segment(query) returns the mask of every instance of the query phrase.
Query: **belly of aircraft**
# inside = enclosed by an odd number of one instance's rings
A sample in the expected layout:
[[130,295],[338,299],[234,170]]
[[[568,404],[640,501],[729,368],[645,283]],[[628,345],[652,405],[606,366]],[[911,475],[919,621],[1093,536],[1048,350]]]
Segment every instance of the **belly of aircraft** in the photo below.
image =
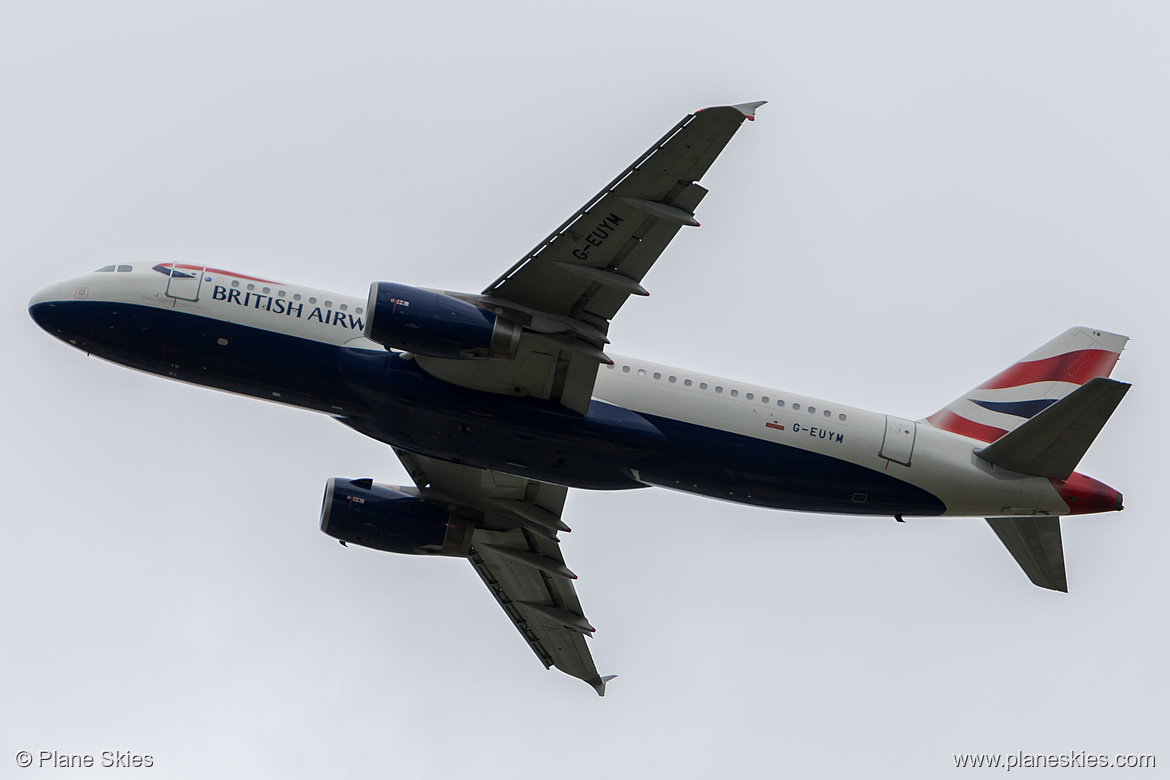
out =
[[559,484],[592,489],[623,489],[655,485],[743,503],[794,510],[867,514],[942,514],[942,501],[924,490],[877,471],[818,453],[648,413],[639,414],[596,399],[584,418],[551,402],[513,398],[459,388],[431,377],[411,362],[391,353],[357,350],[214,319],[147,306],[93,302],[66,302],[53,313],[57,336],[92,354],[139,369],[184,381],[333,414],[350,427],[388,444],[425,455]]

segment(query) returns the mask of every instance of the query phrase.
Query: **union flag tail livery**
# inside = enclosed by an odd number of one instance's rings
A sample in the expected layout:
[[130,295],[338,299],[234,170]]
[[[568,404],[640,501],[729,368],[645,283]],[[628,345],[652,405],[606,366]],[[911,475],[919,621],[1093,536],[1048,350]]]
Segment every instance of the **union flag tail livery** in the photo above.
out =
[[[1083,327],[1068,330],[925,420],[934,427],[988,444],[974,449],[974,454],[995,469],[1049,479],[1052,488],[1068,508],[1060,514],[1087,514],[1122,509],[1122,496],[1117,490],[1073,470],[1131,386],[1108,379],[1128,340],[1125,336]],[[1029,517],[990,517],[986,520],[1031,581],[1042,588],[1068,592],[1059,517],[1030,513]]]
[[770,509],[894,518],[955,516],[984,517],[1032,582],[1046,589],[1067,590],[1059,517],[1121,509],[1121,493],[1073,470],[1130,386],[1107,378],[1127,339],[1088,327],[1070,330],[925,420],[913,421],[763,385],[608,353],[610,321],[630,297],[648,295],[641,282],[676,233],[697,227],[695,212],[707,191],[698,181],[759,102],[706,109],[687,116],[569,219],[481,293],[450,292],[375,281],[367,294],[341,294],[229,271],[202,262],[122,263],[44,289],[30,301],[30,316],[49,334],[87,353],[160,376],[319,412],[394,448],[414,485],[384,485],[368,477],[328,479],[320,516],[320,530],[343,543],[396,553],[466,557],[540,661],[581,679],[603,695],[611,675],[599,675],[584,637],[592,634],[563,555],[564,503],[569,489],[617,490],[657,486]]
[[1014,364],[925,419],[931,426],[989,443],[994,442],[1094,378],[1109,377],[1129,337],[1083,327],[1076,327],[1067,331],[1030,353]]

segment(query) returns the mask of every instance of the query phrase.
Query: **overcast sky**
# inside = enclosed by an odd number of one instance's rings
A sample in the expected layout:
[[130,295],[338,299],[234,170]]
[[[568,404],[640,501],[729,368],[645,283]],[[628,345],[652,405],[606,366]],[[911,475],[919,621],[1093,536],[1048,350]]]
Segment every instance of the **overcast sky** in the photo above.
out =
[[[1169,318],[1166,311],[1170,157],[1170,13],[1164,3],[1005,2],[949,3],[644,2],[439,4],[232,3],[84,2],[8,3],[0,14],[0,261],[3,265],[5,507],[0,555],[0,775],[21,749],[152,754],[152,777],[816,777],[940,777],[954,770],[954,752],[1156,753],[1161,772],[1170,764],[1165,500]],[[601,700],[582,682],[542,668],[467,563],[344,549],[317,529],[321,490],[332,475],[409,482],[390,450],[321,416],[162,380],[89,358],[39,331],[26,313],[36,290],[114,262],[193,261],[361,296],[375,279],[479,292],[685,115],[701,106],[769,99],[703,179],[711,193],[644,282],[653,296],[630,301],[612,325],[613,351],[903,416],[924,417],[1068,327],[1085,324],[1134,338],[1113,376],[1136,385],[1079,468],[1125,492],[1127,511],[1063,522],[1071,594],[1033,588],[981,519],[852,519],[751,509],[658,490],[569,496],[564,551],[595,634],[591,646],[601,674],[620,674]]]

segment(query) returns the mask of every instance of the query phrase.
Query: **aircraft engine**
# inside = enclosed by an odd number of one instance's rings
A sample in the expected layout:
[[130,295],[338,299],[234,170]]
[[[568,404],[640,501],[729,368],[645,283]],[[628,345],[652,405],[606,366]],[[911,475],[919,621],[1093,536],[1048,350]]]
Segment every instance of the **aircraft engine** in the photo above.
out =
[[514,323],[457,298],[437,292],[390,282],[376,282],[371,285],[367,308],[366,337],[385,346],[431,357],[465,359],[506,358],[516,354],[521,328]]
[[442,508],[398,487],[376,484],[368,479],[351,480],[334,477],[327,482],[321,513],[321,531],[346,543],[389,552],[424,555],[467,556],[473,527],[470,521],[450,514]]

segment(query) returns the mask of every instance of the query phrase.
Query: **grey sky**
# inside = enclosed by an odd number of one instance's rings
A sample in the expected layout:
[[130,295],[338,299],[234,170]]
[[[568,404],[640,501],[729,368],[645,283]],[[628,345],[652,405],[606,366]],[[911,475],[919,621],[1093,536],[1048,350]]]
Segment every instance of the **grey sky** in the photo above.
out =
[[[4,266],[6,507],[0,551],[0,775],[20,749],[153,754],[155,777],[477,776],[944,776],[955,752],[1150,752],[1170,766],[1166,555],[1170,534],[1158,486],[1166,477],[1168,319],[1165,309],[1170,167],[1170,12],[1160,3],[766,3],[762,2],[431,5],[383,11],[375,4],[61,2],[10,4],[0,15],[0,250]],[[196,261],[362,296],[373,280],[480,291],[685,114],[701,106],[769,99],[706,176],[700,229],[682,232],[610,329],[614,351],[910,417],[924,416],[1068,327],[1088,324],[1134,337],[1114,376],[1135,386],[1080,468],[1125,492],[1126,512],[1065,521],[1069,596],[1031,587],[982,520],[850,519],[755,510],[657,490],[569,496],[565,553],[596,636],[591,645],[601,674],[620,674],[603,700],[578,681],[541,668],[467,564],[343,549],[316,529],[322,488],[331,475],[409,481],[389,450],[323,417],[153,378],[82,356],[39,331],[25,313],[33,291],[112,262]]]

